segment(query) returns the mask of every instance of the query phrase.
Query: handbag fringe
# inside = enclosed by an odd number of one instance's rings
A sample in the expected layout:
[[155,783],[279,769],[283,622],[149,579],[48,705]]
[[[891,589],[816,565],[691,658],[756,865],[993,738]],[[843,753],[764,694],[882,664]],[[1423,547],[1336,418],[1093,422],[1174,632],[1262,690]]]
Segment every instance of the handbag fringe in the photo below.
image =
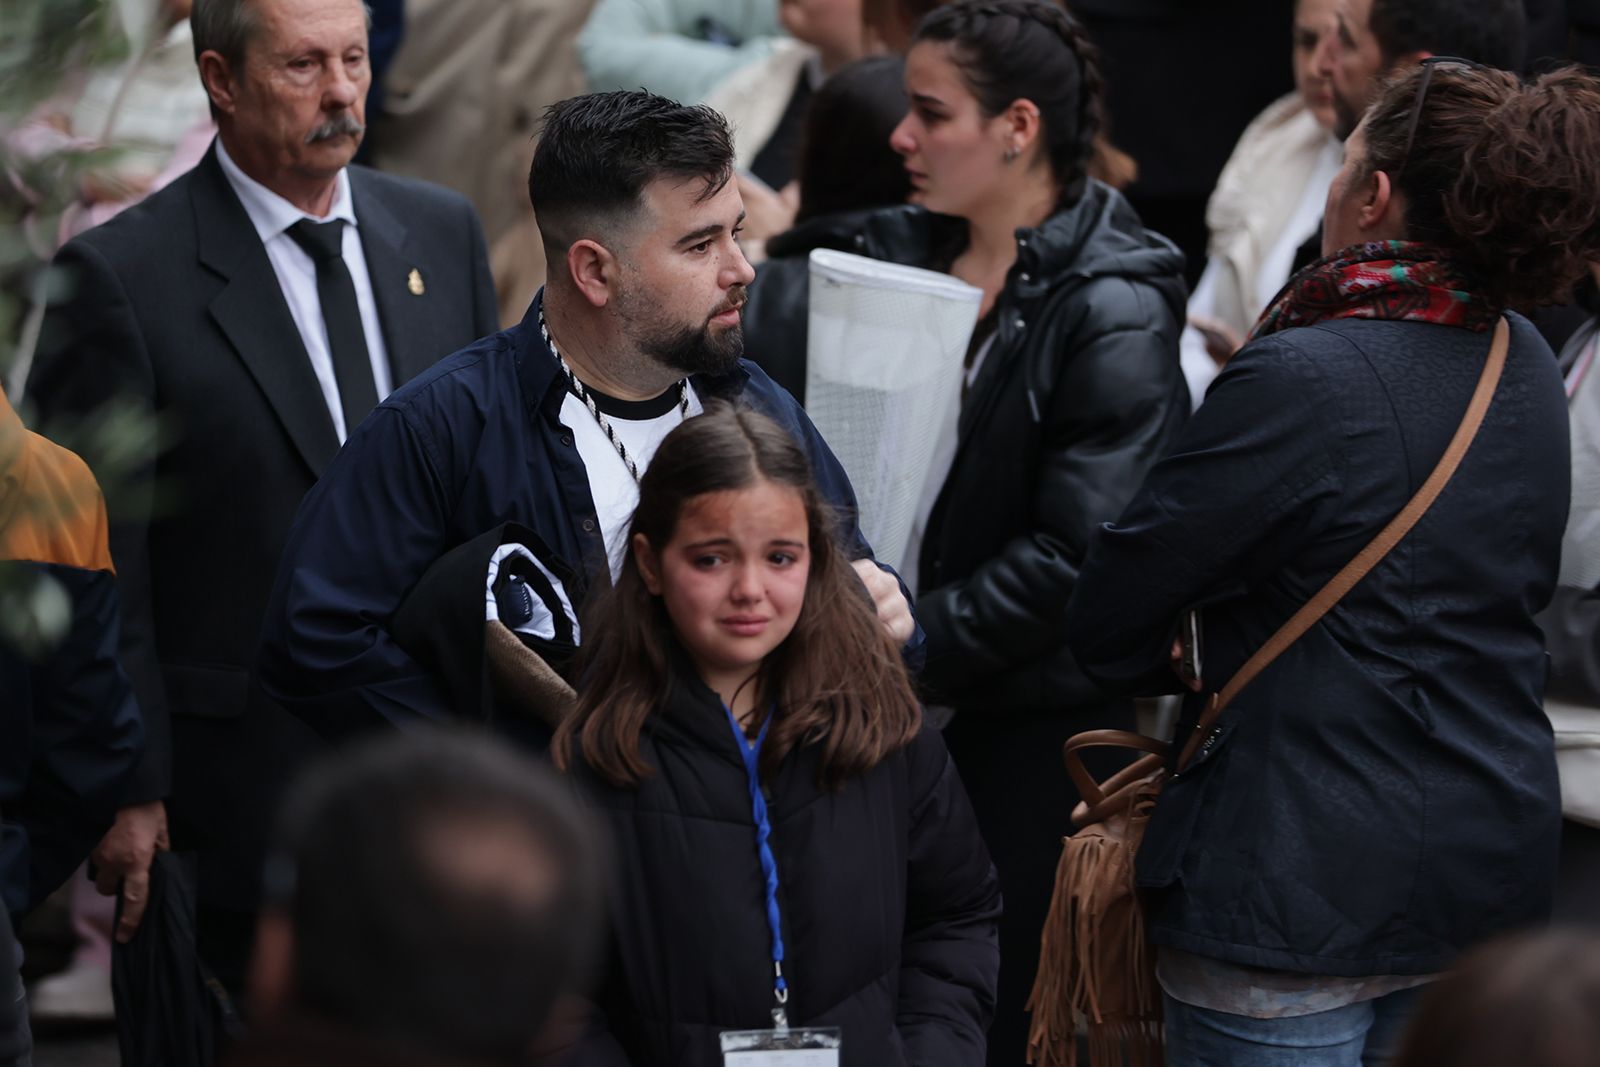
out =
[[[1042,933],[1040,963],[1027,1008],[1032,1013],[1027,1062],[1042,1067],[1077,1067],[1079,1026],[1087,1028],[1090,1067],[1158,1067],[1162,1063],[1163,1033],[1152,958],[1145,939],[1144,921],[1133,882],[1133,850],[1123,836],[1101,824],[1064,839],[1051,904]],[[1117,884],[1121,890],[1107,898],[1106,885]]]

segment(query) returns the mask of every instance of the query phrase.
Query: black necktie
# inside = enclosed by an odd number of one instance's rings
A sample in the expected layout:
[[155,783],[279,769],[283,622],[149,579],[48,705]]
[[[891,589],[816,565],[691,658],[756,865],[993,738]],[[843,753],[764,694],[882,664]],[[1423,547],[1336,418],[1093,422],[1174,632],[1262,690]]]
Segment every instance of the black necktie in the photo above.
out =
[[345,423],[345,433],[347,438],[377,403],[371,361],[352,278],[342,256],[342,233],[345,220],[337,219],[322,224],[303,219],[288,228],[287,233],[315,261],[317,289],[328,340]]

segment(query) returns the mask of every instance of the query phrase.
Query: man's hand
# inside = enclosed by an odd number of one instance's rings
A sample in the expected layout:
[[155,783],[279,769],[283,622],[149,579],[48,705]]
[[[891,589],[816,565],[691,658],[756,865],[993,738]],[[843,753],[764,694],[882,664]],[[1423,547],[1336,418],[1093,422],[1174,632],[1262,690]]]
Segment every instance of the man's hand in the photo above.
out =
[[915,631],[915,625],[908,602],[895,578],[880,568],[871,559],[861,559],[853,562],[852,566],[872,597],[878,617],[891,637],[899,644],[904,645],[912,636]]
[[103,895],[115,895],[120,888],[124,907],[115,933],[118,943],[128,943],[136,932],[148,903],[150,870],[155,852],[169,849],[167,819],[163,803],[159,800],[120,809],[113,825],[92,853],[90,859],[96,870],[96,888]]

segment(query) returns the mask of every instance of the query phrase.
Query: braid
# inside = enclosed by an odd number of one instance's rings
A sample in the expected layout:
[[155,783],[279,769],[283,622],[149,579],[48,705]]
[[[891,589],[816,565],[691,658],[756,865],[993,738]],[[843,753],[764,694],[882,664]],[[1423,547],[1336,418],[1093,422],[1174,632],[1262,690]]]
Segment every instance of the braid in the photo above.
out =
[[[1081,23],[1062,6],[1050,0],[969,0],[933,10],[919,25],[914,40],[947,42],[957,47],[956,59],[986,114],[997,114],[1016,99],[1030,99],[1040,110],[1047,156],[1062,190],[1063,201],[1076,200],[1099,156],[1105,122],[1103,106],[1104,80],[1096,48]],[[1063,45],[1077,76],[1063,71]],[[1033,30],[1033,26],[1048,31],[1048,37]]]

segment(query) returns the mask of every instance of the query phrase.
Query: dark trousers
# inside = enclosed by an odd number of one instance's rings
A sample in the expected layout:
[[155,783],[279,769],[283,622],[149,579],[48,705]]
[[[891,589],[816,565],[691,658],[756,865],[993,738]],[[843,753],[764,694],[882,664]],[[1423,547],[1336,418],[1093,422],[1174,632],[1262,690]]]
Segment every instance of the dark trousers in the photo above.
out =
[[[1025,1008],[1038,966],[1041,931],[1048,913],[1063,836],[1071,834],[1070,812],[1079,799],[1065,772],[1061,747],[1072,734],[1099,728],[1135,729],[1131,704],[1086,709],[1063,709],[1060,713],[987,715],[978,710],[959,712],[944,731],[945,740],[974,807],[980,830],[994,860],[1001,885],[1004,910],[999,929],[1001,966],[995,1018],[989,1033],[989,1067],[1020,1067],[1025,1061],[1029,1017]],[[1103,779],[1125,762],[1118,753],[1090,753],[1089,771]]]
[[1553,918],[1557,922],[1600,926],[1600,828],[1568,820],[1563,820]]
[[8,914],[4,907],[0,907],[0,1067],[30,1067],[32,1046],[25,994],[20,975],[22,960],[22,950],[13,933]]

